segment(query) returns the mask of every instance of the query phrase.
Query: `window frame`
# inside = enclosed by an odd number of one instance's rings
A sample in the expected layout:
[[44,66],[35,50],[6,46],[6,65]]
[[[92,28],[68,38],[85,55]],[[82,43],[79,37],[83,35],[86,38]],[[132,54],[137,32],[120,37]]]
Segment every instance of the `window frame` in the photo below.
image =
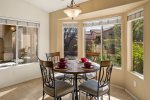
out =
[[[78,47],[79,40],[79,36],[78,38],[79,34],[79,28],[80,30],[79,26],[79,22],[77,21],[65,21],[61,23],[61,31],[59,32],[63,33],[61,35],[61,40],[62,38],[61,42],[62,40],[61,46],[62,44],[61,53],[62,51],[61,56],[64,57],[65,57],[64,53],[65,51],[64,48],[65,50],[64,45],[64,28],[76,28],[77,30],[77,57],[76,55],[77,59],[79,55],[79,45]],[[57,45],[58,45],[58,44],[57,43]]]
[[[121,27],[121,31],[120,29],[121,33],[121,38],[120,42],[121,40],[120,46],[121,44],[121,52],[120,50],[121,54],[120,52],[121,56],[120,54],[121,60],[121,66],[114,66],[114,68],[118,69],[122,69],[122,67],[123,61],[122,63],[123,58],[122,55],[123,57],[122,48],[123,45],[122,44],[122,39],[123,33],[122,28],[123,30],[123,26],[122,23],[123,25],[122,20],[122,16],[117,16],[120,17],[120,21],[122,21],[120,23],[108,24],[103,25],[99,25],[102,30],[103,26],[110,25],[115,25],[113,26],[118,25],[122,26]],[[86,55],[86,44],[85,33],[85,29],[84,28],[86,27],[83,27],[84,41],[84,55]],[[103,51],[101,48],[100,54],[103,53]],[[109,21],[109,17],[107,17],[103,19],[108,19]],[[114,17],[110,17],[110,19],[112,18]],[[86,26],[86,25],[85,24],[85,26]],[[92,26],[91,25],[91,27],[92,27]],[[103,32],[102,33],[103,35]],[[101,36],[101,38],[102,38],[102,37]],[[101,41],[102,43],[102,40]],[[102,48],[102,45],[101,46]],[[104,54],[102,54],[102,55],[103,55]],[[101,59],[102,61],[102,58]]]
[[[38,58],[39,53],[38,55],[39,48],[38,50],[39,44],[39,36],[40,28],[40,24],[35,22],[36,23],[32,22],[22,21],[24,22],[28,24],[29,24],[29,26],[27,25],[20,25],[14,24],[0,23],[2,25],[11,25],[16,27],[16,33],[15,31],[16,36],[15,34],[16,39],[15,43],[16,41],[16,48],[15,46],[16,51],[15,49],[16,56],[15,54],[16,59],[13,60],[16,60],[12,63],[14,64],[8,64],[11,62],[1,63],[0,64],[0,65],[4,65],[5,66],[0,66],[0,70],[2,68],[13,66],[19,65],[23,65],[28,64],[35,63],[37,62],[32,62],[24,63],[20,64],[22,63],[18,63],[19,57],[18,58],[19,50],[19,46],[18,48],[19,44],[19,40],[18,42],[19,38],[18,36],[19,32],[17,31],[19,31],[18,27],[20,26],[28,28],[28,27],[37,28],[38,32],[37,30],[37,42],[36,40],[37,44],[37,49],[36,53],[37,51],[36,55]],[[32,26],[32,24],[36,24],[36,26]],[[7,23],[7,20],[11,20],[9,19],[3,19],[6,20]],[[20,22],[16,20],[15,20],[13,21]]]
[[[128,29],[126,29],[130,31],[128,34],[127,38],[129,38],[130,42],[130,46],[129,44],[130,50],[129,49],[128,47],[129,52],[128,50],[128,54],[130,52],[131,55],[128,57],[130,60],[130,62],[128,62],[128,66],[131,66],[129,67],[130,69],[129,68],[130,72],[142,79],[144,79],[144,50],[143,53],[143,74],[142,74],[138,72],[133,70],[133,52],[132,54],[133,46],[133,39],[132,26],[132,22],[138,20],[143,19],[144,21],[144,16],[138,18],[136,18],[128,21],[127,23]],[[144,29],[143,30],[143,50],[144,48]],[[142,27],[144,28],[144,26]],[[143,21],[143,23],[144,23],[144,22]],[[130,34],[130,35],[129,36],[129,34]]]

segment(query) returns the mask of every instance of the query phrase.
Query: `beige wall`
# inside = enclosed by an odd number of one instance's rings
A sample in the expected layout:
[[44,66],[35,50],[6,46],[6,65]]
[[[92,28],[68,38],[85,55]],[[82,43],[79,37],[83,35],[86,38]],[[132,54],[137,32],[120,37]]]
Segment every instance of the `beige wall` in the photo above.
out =
[[[88,0],[90,1],[80,4],[80,8],[82,9],[82,14],[84,13],[88,13],[94,11],[100,10],[108,8],[112,8],[113,7],[122,5],[130,3],[137,1],[141,1],[139,0],[108,0],[110,1],[106,0]],[[58,41],[57,36],[58,32],[57,27],[58,27],[57,23],[58,19],[60,19],[66,17],[66,16],[63,12],[63,10],[60,10],[53,12],[49,14],[50,22],[50,50],[51,52],[56,51],[57,51],[57,46],[52,42],[55,41],[55,43],[58,42],[57,39]]]
[[[63,56],[63,45],[62,41],[63,42],[62,38],[63,36],[62,31],[62,27],[61,25],[62,21],[58,20],[63,18],[67,16],[63,13],[63,10],[58,10],[60,11],[56,11],[49,14],[50,16],[50,51],[52,52],[56,51],[60,51],[62,56]],[[81,10],[82,8],[83,13],[87,13],[93,11],[101,10],[106,8],[110,8],[115,6],[119,6],[124,4],[131,3],[139,0],[128,0],[124,1],[120,0],[114,1],[109,1],[109,2],[105,0],[100,1],[98,0],[91,0],[88,2],[80,4]],[[123,63],[122,65],[122,69],[114,69],[113,72],[114,70],[112,77],[116,78],[114,79],[116,80],[112,80],[112,84],[113,83],[120,86],[124,87],[125,83],[124,85],[124,65]],[[84,36],[82,30],[83,32],[82,27],[79,27],[78,38],[78,53],[79,51],[78,56],[79,58],[84,56],[84,42],[83,38]],[[122,59],[122,61],[124,64],[124,59]],[[78,26],[82,26],[82,24],[78,24],[80,25]],[[79,21],[79,23],[83,22],[81,21]],[[123,31],[123,35],[125,34]],[[124,55],[124,54],[125,53],[121,54]],[[124,43],[123,41],[122,44]],[[124,50],[123,48],[122,50]]]
[[150,100],[150,85],[149,87],[150,83],[150,43],[149,45],[150,41],[150,2],[146,4],[144,8],[145,10],[144,17],[145,15],[144,20],[144,24],[145,22],[144,27],[144,34],[145,32],[144,37],[144,44],[145,42],[144,47],[145,45],[144,50],[144,62],[145,60],[144,65],[144,80],[145,78],[144,83],[144,87],[145,91],[144,89],[145,95],[144,96],[145,100]]
[[[150,52],[149,54],[150,48],[150,44],[149,46],[150,38],[149,40],[150,34],[149,35],[150,30],[149,26],[150,26],[149,22],[150,18],[150,11],[149,13],[150,7],[150,2],[146,3],[143,7],[144,9],[144,79],[140,78],[136,75],[130,71],[130,65],[129,67],[127,63],[128,61],[127,54],[128,56],[127,47],[128,49],[127,44],[128,39],[127,36],[127,15],[130,11],[125,13],[121,15],[122,17],[122,59],[122,64],[121,69],[114,68],[113,70],[111,83],[117,85],[118,85],[124,88],[140,100],[150,100],[149,90],[150,90],[149,86],[150,82],[150,77],[149,79],[150,73],[150,66],[149,68],[150,62]],[[62,27],[61,23],[64,21],[58,21],[58,19],[65,17],[62,10],[51,13],[50,14],[50,21],[52,22],[49,24],[54,26],[50,26],[50,31],[51,39],[50,43],[51,47],[51,51],[55,51],[55,50],[59,51],[63,51],[62,38]],[[84,13],[90,12],[103,9],[106,8],[110,8],[114,6],[122,5],[126,3],[128,3],[132,0],[122,1],[118,0],[114,2],[112,2],[106,3],[106,0],[99,2],[101,1],[96,0],[92,0],[88,2],[81,4],[81,7]],[[79,29],[78,38],[79,36],[78,40],[79,50],[78,49],[79,54],[79,58],[83,56],[84,56],[84,50],[83,52],[84,44],[82,44],[84,40],[82,39],[84,38],[82,30],[82,25],[81,23]],[[134,87],[134,81],[136,81],[136,87]],[[82,21],[79,21],[80,24]],[[56,43],[57,45],[54,44]]]
[[[150,30],[149,25],[150,27],[150,2],[149,2],[145,4],[143,8],[144,8],[144,79],[140,78],[134,74],[129,71],[125,70],[126,71],[125,74],[125,80],[126,80],[125,84],[125,88],[128,90],[140,100],[150,100],[150,86],[149,88],[150,82],[150,66],[149,68],[150,62],[150,52],[149,54],[150,48],[150,44],[149,46],[150,41],[149,36],[150,38],[150,33],[149,35]],[[133,85],[133,81],[136,81],[137,85],[135,88]],[[129,67],[128,65],[127,67]]]

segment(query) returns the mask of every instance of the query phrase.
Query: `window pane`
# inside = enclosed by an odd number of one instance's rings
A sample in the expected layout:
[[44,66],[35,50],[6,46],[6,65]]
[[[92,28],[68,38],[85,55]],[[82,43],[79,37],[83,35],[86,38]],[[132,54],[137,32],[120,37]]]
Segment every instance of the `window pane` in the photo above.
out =
[[101,60],[101,55],[100,57],[101,49],[101,26],[95,26],[91,27],[87,27],[84,29],[85,37],[85,54],[87,58],[93,60],[93,57],[97,55],[99,55],[98,60],[97,58],[97,62]]
[[[16,56],[16,52],[15,54],[16,50],[16,26],[8,25],[1,25],[0,23],[0,64],[4,63],[13,62],[11,63],[15,62]],[[7,67],[7,64],[6,65]]]
[[37,46],[38,42],[38,37],[37,39],[38,33],[38,28],[29,27],[25,27],[19,26],[18,29],[18,56],[19,60],[18,58],[18,63],[27,63],[36,62],[37,60],[37,52],[38,44]]
[[143,28],[143,19],[139,19],[139,20],[132,21],[132,34],[133,32],[132,36],[133,34],[132,49],[132,59],[133,63],[132,61],[133,65],[133,71],[135,71],[141,74],[143,74],[143,54],[144,50],[143,45],[144,44],[143,39],[143,33],[144,35],[143,31],[144,33]]
[[104,60],[111,60],[113,64],[117,67],[121,67],[121,25],[119,24],[114,24],[112,25],[106,25],[100,26],[86,27],[85,30],[85,38],[86,48],[85,46],[86,52],[86,57],[90,59],[94,58],[92,57],[99,54],[99,56],[97,60],[97,61]]
[[67,57],[69,59],[75,59],[77,56],[77,28],[64,28],[64,57]]
[[107,25],[103,26],[103,32],[102,39],[103,37],[102,41],[103,39],[102,44],[103,42],[102,46],[103,44],[102,59],[105,60],[111,60],[113,62],[114,66],[121,67],[121,25],[119,24],[115,24],[117,25]]

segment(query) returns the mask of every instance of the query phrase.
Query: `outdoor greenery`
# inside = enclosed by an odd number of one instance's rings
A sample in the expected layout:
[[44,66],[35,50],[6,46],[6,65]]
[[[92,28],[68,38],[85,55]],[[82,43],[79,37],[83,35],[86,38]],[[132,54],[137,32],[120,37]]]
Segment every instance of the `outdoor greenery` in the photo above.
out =
[[114,37],[115,43],[115,55],[114,62],[118,65],[116,66],[121,66],[121,25],[116,24],[113,28],[113,30],[115,37],[114,35],[115,39]]
[[[101,31],[93,32],[96,34],[92,34],[91,32],[91,37],[95,35],[96,35],[95,39],[93,39],[89,40],[90,36],[88,35],[86,36],[89,36],[86,41],[86,52],[96,53],[100,53],[100,54],[97,60],[98,62],[102,60],[111,60],[114,65],[118,67],[121,67],[121,25],[119,24],[116,24],[112,25],[107,25],[102,28],[99,29],[99,30],[103,29],[103,32],[101,33],[97,33]],[[101,35],[102,37],[102,44],[101,41]],[[87,54],[86,57],[90,58]],[[92,33],[94,30],[93,28]],[[101,51],[102,49],[102,53]]]
[[132,50],[133,54],[133,71],[139,72],[139,73],[143,74],[143,45],[141,43],[137,44],[138,43],[133,43],[133,47],[132,45],[133,48],[133,52]]
[[141,74],[143,74],[143,56],[144,52],[143,43],[143,33],[144,35],[143,30],[143,21],[144,23],[143,19],[138,19],[140,20],[136,20],[132,22],[132,30],[133,34],[132,53],[133,68],[133,71],[135,71]]
[[[102,59],[105,60],[111,60],[114,65],[118,67],[121,67],[121,26],[120,24],[116,24],[112,27],[112,31],[110,31],[110,34],[104,39],[103,40],[103,52],[105,52],[105,54],[103,53]],[[104,51],[108,50],[107,51],[107,52]]]

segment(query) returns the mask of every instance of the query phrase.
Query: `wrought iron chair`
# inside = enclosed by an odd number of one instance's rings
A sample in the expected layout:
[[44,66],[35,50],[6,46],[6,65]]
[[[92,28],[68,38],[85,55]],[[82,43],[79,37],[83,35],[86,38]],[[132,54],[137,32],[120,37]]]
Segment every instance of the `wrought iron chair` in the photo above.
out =
[[45,100],[44,99],[45,94],[47,94],[55,98],[53,99],[56,100],[61,100],[61,97],[69,93],[73,93],[74,89],[74,87],[70,84],[64,81],[60,80],[55,80],[53,66],[53,62],[51,61],[43,61],[39,59],[40,67],[42,76],[43,84],[43,98],[41,99]]
[[[59,62],[60,58],[60,52],[56,52],[52,53],[46,53],[47,62],[48,61],[52,61],[54,64],[55,65]],[[71,83],[72,79],[72,75],[65,74],[61,73],[55,73],[55,77],[60,80],[65,80],[68,79]]]
[[110,64],[110,61],[102,61],[101,60],[99,73],[98,80],[89,80],[79,85],[79,90],[80,90],[87,93],[89,96],[97,98],[97,100],[99,100],[99,96],[101,96],[102,99],[104,94],[108,94],[109,98],[109,100],[110,100],[110,82],[112,69],[113,65]]
[[52,61],[55,65],[58,61],[59,63],[60,57],[60,52],[56,52],[52,53],[46,53],[47,62],[48,61]]
[[[48,61],[52,61],[55,66],[59,61],[60,59],[60,52],[55,52],[53,53],[46,53],[47,62]],[[55,73],[55,77],[60,80],[65,80],[65,74],[59,73]]]
[[[92,52],[87,52],[86,55],[91,58],[90,60],[97,63],[98,61],[99,63],[98,59],[99,61],[99,57],[100,53]],[[91,78],[95,78],[97,81],[97,72],[95,72],[94,74],[93,72],[93,77]],[[88,79],[88,74],[86,75],[87,77]],[[90,74],[89,75],[90,77]],[[91,76],[92,76],[92,75],[91,74]]]
[[[98,62],[100,53],[90,52],[86,52],[87,58],[89,59],[93,62],[97,63]],[[88,73],[79,75],[80,78],[86,80],[92,79],[96,79],[97,81],[97,72],[92,72],[94,73]],[[81,81],[80,83],[82,83]]]

